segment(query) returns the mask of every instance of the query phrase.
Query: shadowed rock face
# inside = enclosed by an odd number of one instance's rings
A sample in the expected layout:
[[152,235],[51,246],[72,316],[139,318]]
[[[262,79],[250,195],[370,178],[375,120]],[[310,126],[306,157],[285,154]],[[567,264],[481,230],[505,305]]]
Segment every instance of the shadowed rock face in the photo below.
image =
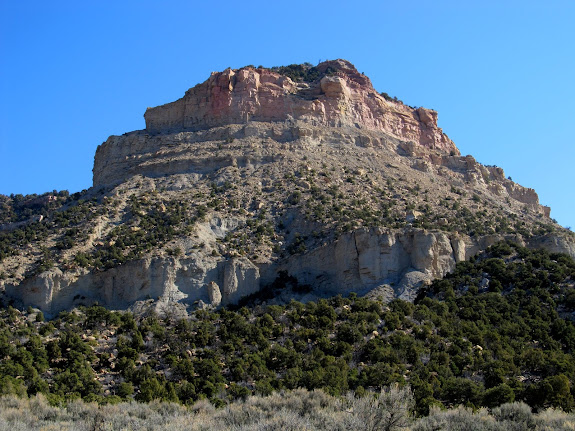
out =
[[388,101],[374,90],[369,78],[357,72],[354,66],[344,60],[336,60],[322,63],[316,67],[319,71],[331,73],[312,83],[296,83],[289,78],[267,69],[247,67],[237,70],[228,69],[222,72],[213,73],[208,80],[187,91],[184,97],[174,102],[146,110],[146,130],[151,133],[181,130],[195,130],[230,124],[243,124],[250,121],[281,122],[288,120],[300,120],[327,127],[351,126],[386,132],[403,139],[412,141],[428,148],[439,149],[446,152],[458,152],[454,144],[437,126],[437,112],[423,108],[413,109],[399,102]]
[[114,309],[124,309],[130,307],[134,302],[152,299],[171,304],[179,302],[190,305],[201,301],[207,304],[217,305],[235,303],[242,297],[257,292],[260,288],[260,278],[259,269],[247,259],[218,260],[208,256],[194,255],[186,258],[159,258],[136,260],[121,266],[101,272],[87,272],[80,274],[65,273],[56,268],[29,279],[19,284],[6,286],[6,294],[11,298],[40,308],[50,316],[79,304],[90,304],[95,302]]

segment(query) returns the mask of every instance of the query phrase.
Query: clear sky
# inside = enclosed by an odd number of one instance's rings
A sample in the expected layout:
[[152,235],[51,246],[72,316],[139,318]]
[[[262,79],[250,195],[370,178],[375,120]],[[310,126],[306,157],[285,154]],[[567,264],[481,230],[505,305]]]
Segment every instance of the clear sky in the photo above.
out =
[[552,207],[552,215],[561,225],[575,227],[575,150],[573,130],[575,123],[575,1],[490,1],[386,1],[214,1],[78,1],[0,0],[0,193],[41,193],[55,189],[75,192],[91,186],[93,157],[97,146],[111,135],[144,128],[144,109],[178,99],[189,88],[209,77],[210,72],[252,64],[266,67],[339,58],[347,59],[372,79],[374,87],[408,103],[438,110],[439,124],[465,155],[472,154],[480,163],[500,165],[514,181],[538,191],[541,203]]

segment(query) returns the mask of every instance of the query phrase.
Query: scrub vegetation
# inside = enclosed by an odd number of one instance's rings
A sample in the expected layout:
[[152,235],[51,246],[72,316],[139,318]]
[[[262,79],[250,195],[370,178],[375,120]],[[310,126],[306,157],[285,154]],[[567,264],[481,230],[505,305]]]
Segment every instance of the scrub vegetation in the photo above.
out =
[[[535,421],[530,409],[538,413],[550,408],[570,412],[575,406],[573,396],[575,377],[575,287],[575,262],[569,256],[538,250],[533,251],[508,243],[499,243],[471,260],[459,263],[453,273],[435,282],[412,303],[397,299],[388,304],[351,294],[348,298],[339,296],[305,304],[294,301],[284,306],[264,304],[253,299],[240,309],[199,310],[185,320],[151,313],[137,317],[128,312],[114,312],[97,305],[64,312],[47,323],[38,309],[17,310],[9,305],[0,312],[0,394],[30,398],[29,404],[41,393],[42,405],[65,406],[80,399],[101,405],[135,401],[160,403],[169,402],[189,406],[207,402],[216,407],[234,408],[247,400],[292,399],[291,391],[306,390],[309,397],[326,397],[330,403],[343,403],[352,399],[372,400],[373,394],[388,390],[407,391],[408,415],[427,418],[418,422],[418,429],[436,429],[433,424],[480,416],[497,429],[497,412],[510,403]],[[274,289],[293,287],[295,281],[285,276],[275,283]],[[444,414],[436,408],[449,408]]]

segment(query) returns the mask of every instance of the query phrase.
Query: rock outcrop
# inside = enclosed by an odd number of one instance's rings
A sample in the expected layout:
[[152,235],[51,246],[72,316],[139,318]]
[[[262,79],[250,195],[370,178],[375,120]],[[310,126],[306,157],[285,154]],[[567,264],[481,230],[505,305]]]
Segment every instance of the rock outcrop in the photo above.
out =
[[202,130],[232,124],[246,124],[250,122],[281,122],[299,120],[316,126],[333,127],[349,126],[384,132],[407,141],[412,141],[424,147],[459,154],[456,147],[437,125],[437,112],[423,108],[414,109],[399,102],[387,100],[374,90],[369,78],[357,71],[354,66],[342,59],[318,64],[317,69],[322,73],[331,73],[312,83],[298,82],[269,69],[248,67],[237,70],[228,69],[223,72],[214,72],[207,81],[188,90],[182,99],[154,108],[148,108],[145,114],[147,132],[153,134],[180,131]]
[[261,269],[246,258],[217,258],[198,253],[186,258],[151,258],[135,261],[101,272],[65,273],[58,269],[54,269],[15,285],[5,285],[5,293],[12,299],[41,309],[50,316],[78,305],[100,304],[115,309],[124,309],[139,301],[150,299],[174,304],[179,303],[190,306],[201,304],[216,306],[237,303],[241,298],[258,292],[262,286],[271,284],[280,272],[284,271],[302,284],[313,286],[313,292],[309,297],[356,293],[363,294],[390,286],[395,296],[407,300],[413,300],[419,288],[453,270],[457,262],[465,260],[498,241],[510,239],[524,245],[546,248],[553,252],[575,254],[575,248],[572,243],[547,237],[537,238],[526,245],[519,236],[494,235],[476,238],[442,232],[417,229],[398,230],[374,228],[358,230],[342,236],[336,241],[304,254],[291,256],[272,265],[264,265]]
[[[368,77],[360,73],[346,60],[322,62],[317,68],[321,73],[331,73],[312,83],[293,81],[288,77],[268,69],[248,67],[237,70],[228,69],[223,72],[214,72],[207,81],[188,90],[184,97],[174,102],[145,110],[146,131],[111,137],[97,149],[94,167],[94,186],[115,185],[136,174],[156,176],[169,174],[209,170],[209,166],[166,158],[169,142],[196,142],[206,140],[228,140],[252,134],[263,136],[257,123],[265,123],[266,135],[280,142],[293,141],[321,129],[326,133],[326,129],[351,129],[351,134],[359,135],[361,131],[377,132],[447,154],[459,154],[457,147],[437,125],[437,112],[423,108],[412,108],[398,101],[388,100],[375,91]],[[363,133],[363,137],[357,139],[358,144],[372,143],[369,134]],[[154,167],[144,164],[142,158],[152,159]],[[200,132],[194,134],[177,132]],[[244,127],[223,127],[232,125]]]
[[197,254],[186,258],[150,258],[132,261],[126,264],[100,272],[85,272],[78,274],[63,272],[57,268],[45,272],[16,285],[9,284],[5,286],[5,293],[11,298],[39,308],[49,315],[53,315],[62,310],[69,309],[76,305],[97,303],[116,309],[124,309],[136,302],[148,299],[161,300],[173,303],[179,302],[191,305],[201,302],[215,306],[235,303],[243,296],[257,292],[260,288],[260,280],[259,269],[247,259],[234,259],[224,260]]

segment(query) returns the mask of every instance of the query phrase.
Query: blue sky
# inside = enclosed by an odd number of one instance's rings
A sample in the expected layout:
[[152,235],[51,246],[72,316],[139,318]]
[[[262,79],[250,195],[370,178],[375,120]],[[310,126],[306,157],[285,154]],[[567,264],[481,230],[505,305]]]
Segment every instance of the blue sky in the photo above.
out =
[[575,121],[575,1],[409,1],[299,1],[280,2],[194,1],[20,1],[0,0],[0,193],[41,193],[55,189],[81,190],[90,186],[95,148],[110,135],[145,128],[143,115],[146,108],[176,100],[189,88],[209,77],[210,72],[252,64],[270,66],[343,58],[349,60],[372,79],[374,87],[408,103],[438,110],[439,124],[464,154],[472,154],[480,163],[500,165],[514,181],[538,191],[541,203],[552,207],[552,215],[561,225],[575,227],[575,197],[573,175],[575,156],[573,129]]

